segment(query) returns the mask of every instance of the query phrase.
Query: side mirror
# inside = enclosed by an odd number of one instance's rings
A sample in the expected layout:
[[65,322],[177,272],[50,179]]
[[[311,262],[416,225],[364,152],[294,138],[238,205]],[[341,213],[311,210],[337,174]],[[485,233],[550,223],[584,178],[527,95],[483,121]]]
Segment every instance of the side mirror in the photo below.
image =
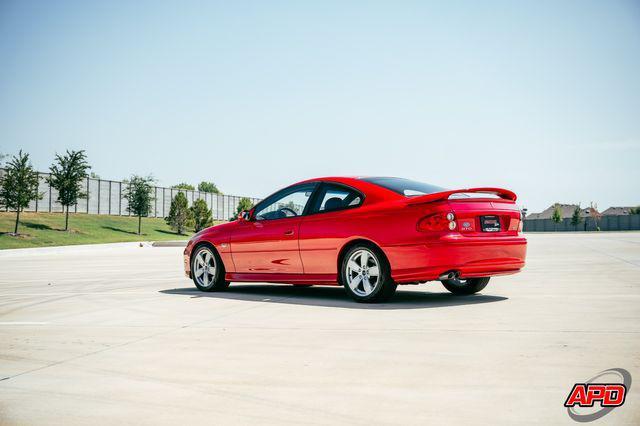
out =
[[242,221],[250,221],[251,216],[251,212],[249,211],[244,210],[243,212],[242,210],[238,216],[238,219]]

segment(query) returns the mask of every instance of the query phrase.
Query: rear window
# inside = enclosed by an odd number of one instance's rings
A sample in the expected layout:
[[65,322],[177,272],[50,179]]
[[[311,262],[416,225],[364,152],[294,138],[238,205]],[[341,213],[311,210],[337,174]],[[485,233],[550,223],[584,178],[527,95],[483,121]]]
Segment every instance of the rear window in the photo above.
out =
[[372,177],[368,178],[361,178],[361,180],[372,183],[400,194],[409,197],[431,194],[445,191],[446,189],[438,186],[402,178],[388,177]]

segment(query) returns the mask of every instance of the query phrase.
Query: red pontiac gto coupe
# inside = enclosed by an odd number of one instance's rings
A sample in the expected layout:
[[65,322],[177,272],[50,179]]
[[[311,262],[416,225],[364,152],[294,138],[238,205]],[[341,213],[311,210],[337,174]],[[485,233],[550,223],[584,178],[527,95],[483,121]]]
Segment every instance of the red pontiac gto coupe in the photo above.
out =
[[238,220],[208,228],[198,233],[189,241],[184,253],[185,272],[201,291],[223,290],[232,282],[274,282],[308,286],[313,284],[340,285],[358,302],[375,302],[387,300],[394,294],[397,284],[412,284],[439,279],[451,293],[461,295],[476,293],[486,286],[491,276],[516,273],[525,265],[526,239],[521,235],[522,215],[515,203],[516,195],[508,190],[496,188],[479,188],[448,190],[429,184],[394,177],[369,177],[363,178],[329,177],[306,180],[287,187],[266,198],[249,211],[242,212]]

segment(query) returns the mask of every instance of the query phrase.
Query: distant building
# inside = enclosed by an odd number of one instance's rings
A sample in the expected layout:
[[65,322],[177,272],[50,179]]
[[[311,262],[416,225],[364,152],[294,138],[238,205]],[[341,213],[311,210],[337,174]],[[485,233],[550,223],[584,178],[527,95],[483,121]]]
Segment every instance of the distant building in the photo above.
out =
[[[551,219],[556,206],[559,206],[562,218],[571,218],[575,209],[579,205],[557,203],[552,205],[543,211],[539,213],[532,213],[527,215],[525,219]],[[591,207],[580,208],[582,209],[580,215],[583,219],[591,216]]]
[[603,216],[624,215],[628,215],[632,214],[631,212],[634,207],[610,207],[601,213]]

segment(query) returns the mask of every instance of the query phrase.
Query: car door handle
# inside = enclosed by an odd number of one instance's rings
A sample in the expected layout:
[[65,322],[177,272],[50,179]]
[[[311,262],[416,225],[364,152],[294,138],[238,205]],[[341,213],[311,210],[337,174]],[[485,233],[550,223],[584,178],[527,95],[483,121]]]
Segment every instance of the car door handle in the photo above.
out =
[[284,235],[289,236],[293,235],[294,233],[294,231],[292,230],[288,230],[284,232]]

